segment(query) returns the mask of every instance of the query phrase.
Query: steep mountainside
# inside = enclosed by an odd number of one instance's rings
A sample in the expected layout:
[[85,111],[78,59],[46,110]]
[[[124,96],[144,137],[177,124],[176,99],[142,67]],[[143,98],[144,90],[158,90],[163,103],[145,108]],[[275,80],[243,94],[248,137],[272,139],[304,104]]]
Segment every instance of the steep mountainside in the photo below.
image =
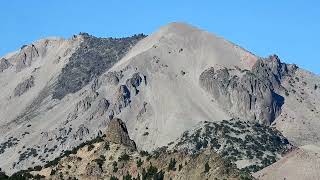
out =
[[[319,146],[320,132],[320,77],[293,65],[285,64],[275,55],[264,58],[259,57],[228,41],[209,33],[182,23],[172,23],[147,36],[141,34],[125,38],[99,38],[83,33],[66,40],[57,38],[44,39],[23,47],[19,50],[0,59],[0,168],[9,174],[38,165],[43,165],[84,142],[103,134],[109,125],[120,129],[123,125],[110,124],[110,119],[121,118],[127,126],[126,130],[133,142],[120,135],[120,142],[124,138],[127,142],[126,146],[135,147],[139,150],[153,151],[160,147],[176,145],[186,130],[195,135],[199,126],[206,125],[216,130],[211,132],[209,137],[203,131],[197,142],[219,140],[218,144],[213,144],[210,153],[216,152],[220,158],[231,160],[240,168],[256,171],[280,159],[283,154],[293,146],[301,146],[308,145]],[[184,145],[192,148],[187,150],[189,156],[198,145],[192,141]],[[260,144],[267,143],[262,147],[257,147],[252,151],[248,150],[255,145],[249,144],[251,140]],[[237,149],[238,156],[223,155],[229,149],[231,153]],[[182,146],[176,146],[179,155]]]

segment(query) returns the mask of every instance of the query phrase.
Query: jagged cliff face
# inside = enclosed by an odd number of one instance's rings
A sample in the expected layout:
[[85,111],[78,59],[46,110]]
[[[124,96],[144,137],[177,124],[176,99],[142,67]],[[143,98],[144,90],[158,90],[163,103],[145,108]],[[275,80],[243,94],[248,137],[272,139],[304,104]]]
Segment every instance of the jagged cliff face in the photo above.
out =
[[284,103],[284,97],[277,93],[285,91],[280,82],[286,77],[294,74],[297,67],[281,63],[277,56],[271,56],[266,59],[259,59],[254,65],[251,70],[243,70],[239,68],[229,69],[225,68],[215,70],[213,67],[206,70],[200,75],[200,85],[213,96],[226,111],[230,112],[231,115],[235,117],[239,117],[245,120],[247,119],[270,125],[279,115],[281,112],[281,107]]
[[260,58],[236,45],[216,36],[185,24],[173,23],[148,36],[140,35],[119,39],[107,38],[98,38],[82,33],[70,39],[45,39],[23,47],[18,51],[1,58],[0,63],[0,151],[0,167],[8,173],[40,164],[44,164],[58,156],[66,149],[70,149],[85,141],[102,134],[109,125],[110,119],[121,118],[127,126],[127,131],[139,150],[143,149],[150,151],[176,140],[184,132],[191,129],[202,121],[219,122],[225,119],[238,118],[242,121],[256,122],[277,128],[293,145],[319,144],[320,112],[319,102],[320,94],[320,78],[295,66],[281,63],[278,57]]

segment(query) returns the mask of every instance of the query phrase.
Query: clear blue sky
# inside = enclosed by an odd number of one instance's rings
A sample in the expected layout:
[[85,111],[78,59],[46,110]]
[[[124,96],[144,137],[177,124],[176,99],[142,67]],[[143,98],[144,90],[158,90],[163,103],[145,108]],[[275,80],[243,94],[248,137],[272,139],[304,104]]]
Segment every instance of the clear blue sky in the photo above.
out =
[[69,37],[80,32],[86,32],[101,37],[120,37],[140,33],[150,34],[161,26],[170,22],[179,21],[186,22],[219,35],[239,45],[260,56],[267,56],[274,53],[278,54],[282,60],[288,63],[294,63],[320,75],[320,1],[314,0],[275,0],[261,1],[247,0],[201,1],[185,0],[181,1],[167,0],[157,1],[143,0],[94,0],[90,1],[78,0],[54,0],[50,1],[38,0],[2,0],[0,4],[0,56],[17,49],[23,45],[48,36],[56,36]]

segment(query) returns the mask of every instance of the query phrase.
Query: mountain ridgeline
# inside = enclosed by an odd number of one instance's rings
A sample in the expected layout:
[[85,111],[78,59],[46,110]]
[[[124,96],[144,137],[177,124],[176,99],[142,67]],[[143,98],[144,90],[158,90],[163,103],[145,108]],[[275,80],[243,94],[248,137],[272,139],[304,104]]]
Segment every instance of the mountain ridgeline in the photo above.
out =
[[131,47],[135,45],[137,42],[145,37],[143,34],[135,35],[131,37],[123,38],[98,38],[90,35],[86,33],[80,33],[83,38],[79,48],[73,53],[69,60],[69,63],[63,68],[61,73],[58,78],[52,97],[52,98],[57,99],[61,99],[69,93],[74,93],[78,91],[91,82],[94,78],[98,77],[109,69],[127,53]]
[[[297,152],[317,152],[320,145],[319,121],[320,117],[320,77],[295,65],[283,63],[277,55],[262,58],[220,37],[183,23],[172,23],[147,36],[140,34],[124,38],[98,38],[83,32],[68,39],[58,38],[42,39],[0,58],[0,167],[3,172],[0,177],[60,179],[74,178],[81,179],[103,178],[118,179],[210,179],[218,178],[235,179],[246,179],[272,177],[272,170],[277,174],[276,179],[287,178],[286,170],[280,167],[282,163],[293,172],[299,172],[282,159],[290,158],[304,159]],[[316,174],[319,156],[311,156],[316,159],[308,164]]]

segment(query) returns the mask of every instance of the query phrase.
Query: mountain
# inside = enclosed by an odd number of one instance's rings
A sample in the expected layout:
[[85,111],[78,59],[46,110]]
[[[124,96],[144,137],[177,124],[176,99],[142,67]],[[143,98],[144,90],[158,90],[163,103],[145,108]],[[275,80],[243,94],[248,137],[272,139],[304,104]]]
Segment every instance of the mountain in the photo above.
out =
[[[239,169],[248,172],[255,172],[283,158],[292,147],[319,146],[320,129],[320,77],[295,65],[283,63],[276,54],[262,58],[218,36],[183,23],[170,23],[149,36],[140,34],[124,38],[98,38],[83,32],[68,39],[50,38],[37,41],[1,58],[0,65],[0,168],[8,174],[39,165],[44,165],[83,143],[102,135],[111,124],[111,120],[118,118],[123,121],[123,125],[114,125],[115,129],[125,126],[128,136],[126,140],[129,145],[138,149],[151,152],[163,146],[168,146],[169,150],[181,152],[183,148],[189,153],[200,153],[209,148],[212,154],[217,153],[219,157],[236,164]],[[223,153],[228,149],[240,151],[241,157]],[[257,142],[264,148],[257,147],[252,151],[250,141]],[[190,133],[189,140],[183,139],[185,131]],[[208,127],[208,134],[203,132]],[[202,145],[207,141],[207,147]]]

